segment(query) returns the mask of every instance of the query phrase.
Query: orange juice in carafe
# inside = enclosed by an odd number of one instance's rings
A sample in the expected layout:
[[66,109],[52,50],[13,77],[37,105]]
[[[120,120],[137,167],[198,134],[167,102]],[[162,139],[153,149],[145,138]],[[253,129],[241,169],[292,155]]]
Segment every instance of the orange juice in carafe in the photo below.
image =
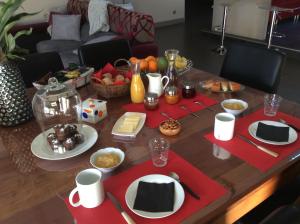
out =
[[145,90],[140,74],[140,66],[139,62],[135,63],[134,63],[131,65],[132,69],[132,77],[131,84],[130,88],[131,100],[133,103],[143,103],[145,94]]

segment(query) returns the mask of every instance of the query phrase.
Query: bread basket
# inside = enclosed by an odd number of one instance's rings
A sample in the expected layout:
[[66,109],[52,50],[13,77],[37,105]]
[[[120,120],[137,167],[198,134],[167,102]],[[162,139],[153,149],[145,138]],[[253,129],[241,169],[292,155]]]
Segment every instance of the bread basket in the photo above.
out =
[[[91,79],[91,83],[93,87],[96,91],[98,95],[103,97],[107,99],[112,98],[128,95],[130,87],[130,83],[126,83],[121,85],[107,85],[103,84],[102,80],[96,77],[92,77]],[[114,62],[114,66],[118,73],[119,74],[121,74],[125,76],[126,72],[130,69],[130,63],[128,60],[124,59],[119,59]],[[124,62],[128,65],[120,66],[117,65],[121,62]]]

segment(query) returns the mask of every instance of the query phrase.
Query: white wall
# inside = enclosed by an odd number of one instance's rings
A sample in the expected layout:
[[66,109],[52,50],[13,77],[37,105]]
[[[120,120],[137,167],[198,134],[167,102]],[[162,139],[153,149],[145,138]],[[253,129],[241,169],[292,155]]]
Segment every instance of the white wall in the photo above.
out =
[[[249,38],[264,40],[266,36],[267,27],[268,23],[269,15],[269,11],[262,9],[258,6],[265,5],[271,6],[271,0],[233,0],[228,0],[235,3],[230,7],[228,13],[226,29],[226,33],[232,34]],[[212,31],[217,26],[221,26],[223,18],[223,8],[222,4],[226,0],[214,0],[213,16],[212,25]]]
[[184,19],[185,17],[185,0],[132,0],[134,6],[137,12],[138,11],[143,12],[149,14],[153,16],[155,22],[164,22],[179,19]]
[[[184,16],[185,10],[185,0],[132,0],[135,10],[149,14],[153,16],[155,22],[164,22],[179,19],[184,19],[185,15]],[[42,10],[39,14],[31,17],[25,18],[21,23],[32,23],[43,22],[48,20],[48,12],[58,7],[60,11],[64,9],[68,0],[26,0],[23,5],[23,9],[19,10],[21,11],[30,12],[34,12]]]
[[56,11],[62,11],[66,9],[66,6],[67,0],[26,0],[23,4],[23,9],[19,9],[19,11],[23,11],[28,12],[28,13],[42,11],[36,15],[29,17],[23,19],[21,23],[36,23],[41,22],[48,21],[48,15],[49,11],[54,11],[53,8]]

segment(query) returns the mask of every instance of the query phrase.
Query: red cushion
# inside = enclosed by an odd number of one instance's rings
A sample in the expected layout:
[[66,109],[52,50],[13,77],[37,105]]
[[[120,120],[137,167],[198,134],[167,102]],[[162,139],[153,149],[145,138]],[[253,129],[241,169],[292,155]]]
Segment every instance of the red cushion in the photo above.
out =
[[88,7],[89,1],[70,0],[68,0],[68,1],[67,6],[67,10],[68,14],[78,14],[82,15],[81,17],[81,21],[82,23],[86,21],[88,21]]
[[133,11],[127,10],[120,7],[108,4],[108,9],[109,23],[111,31],[121,34],[126,36],[134,42],[143,43],[150,42],[154,42],[155,34],[153,17],[151,15],[147,15]]

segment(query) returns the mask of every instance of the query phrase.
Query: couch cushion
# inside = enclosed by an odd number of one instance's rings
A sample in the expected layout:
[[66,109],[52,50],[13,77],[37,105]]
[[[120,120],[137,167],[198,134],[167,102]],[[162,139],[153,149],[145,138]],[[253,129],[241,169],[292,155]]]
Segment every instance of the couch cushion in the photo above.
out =
[[115,33],[111,32],[100,32],[102,31],[98,32],[90,36],[89,36],[88,40],[84,43],[84,45],[89,44],[95,43],[102,42],[114,39],[115,39],[119,36]]
[[57,52],[70,51],[76,49],[80,46],[82,42],[81,41],[65,40],[45,40],[40,42],[36,45],[37,51],[37,52],[41,53],[46,52],[51,52],[55,51]]
[[67,12],[70,14],[78,14],[82,15],[82,22],[84,22],[88,20],[88,9],[89,1],[75,0],[68,0],[67,7]]
[[108,9],[109,23],[111,31],[125,35],[129,37],[134,42],[144,43],[147,42],[154,42],[155,34],[153,17],[151,15],[147,15],[133,11],[127,10],[120,7],[114,5],[108,4]]
[[88,16],[90,27],[89,34],[91,35],[97,32],[97,31],[101,31],[105,32],[109,31],[109,27],[107,11],[107,6],[108,2],[104,0],[90,0],[89,6],[88,9]]
[[81,15],[59,15],[57,14],[52,16],[52,22],[51,39],[54,40],[75,40],[80,41],[80,21]]

